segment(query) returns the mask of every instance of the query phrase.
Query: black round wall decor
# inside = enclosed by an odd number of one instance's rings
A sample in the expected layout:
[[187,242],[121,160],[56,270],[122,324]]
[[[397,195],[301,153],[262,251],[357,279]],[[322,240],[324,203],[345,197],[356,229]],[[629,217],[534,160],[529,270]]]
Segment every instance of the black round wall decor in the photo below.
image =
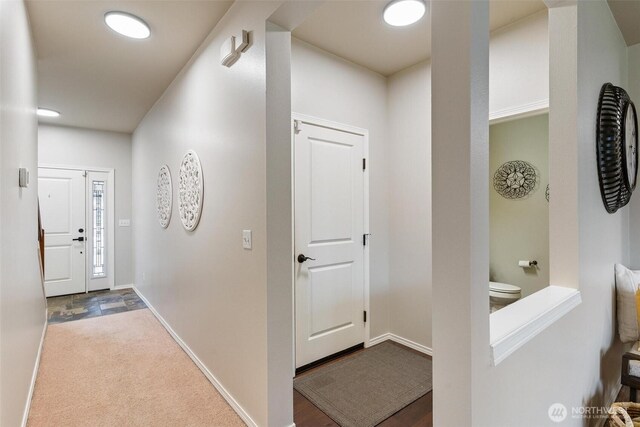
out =
[[520,199],[529,195],[536,188],[537,176],[535,167],[526,161],[516,160],[507,162],[500,166],[495,172],[493,182],[494,188],[499,194],[508,199]]
[[599,97],[596,137],[597,161],[598,172],[601,194],[605,208],[608,213],[614,213],[628,203],[636,184],[638,157],[638,142],[636,109],[625,90],[610,83],[605,83],[602,88]]

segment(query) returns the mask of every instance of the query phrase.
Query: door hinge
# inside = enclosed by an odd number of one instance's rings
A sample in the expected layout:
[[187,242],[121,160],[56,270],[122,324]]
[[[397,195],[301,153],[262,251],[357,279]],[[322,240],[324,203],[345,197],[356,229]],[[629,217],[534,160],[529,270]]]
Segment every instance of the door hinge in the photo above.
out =
[[367,311],[363,311],[363,319],[366,324],[367,321]]
[[364,157],[362,160],[362,167],[363,171],[366,170],[366,160]]
[[299,120],[294,120],[294,130],[295,134],[298,134],[300,131],[300,124]]
[[364,235],[363,233],[363,246],[366,246],[368,237],[372,234],[368,233],[365,233]]

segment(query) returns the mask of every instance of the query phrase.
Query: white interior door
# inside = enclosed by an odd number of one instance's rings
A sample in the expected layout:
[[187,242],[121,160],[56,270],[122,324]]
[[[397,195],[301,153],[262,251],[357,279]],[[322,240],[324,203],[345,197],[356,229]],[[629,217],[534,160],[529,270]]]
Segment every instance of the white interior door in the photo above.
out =
[[85,292],[86,288],[85,255],[85,188],[84,171],[56,169],[39,168],[38,189],[43,227],[45,231],[45,293],[47,297],[61,295]]
[[297,121],[294,139],[295,165],[295,303],[296,325],[296,368],[364,342],[364,248],[363,244],[364,224],[364,180],[363,165],[365,136],[304,122]]

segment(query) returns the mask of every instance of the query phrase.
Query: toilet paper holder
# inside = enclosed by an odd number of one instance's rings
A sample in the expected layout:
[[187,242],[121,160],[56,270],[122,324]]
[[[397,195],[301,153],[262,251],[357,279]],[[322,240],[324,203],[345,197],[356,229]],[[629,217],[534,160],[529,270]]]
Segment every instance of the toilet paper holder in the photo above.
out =
[[521,267],[526,268],[530,268],[537,267],[538,263],[536,260],[528,261],[530,260],[520,260],[518,264]]

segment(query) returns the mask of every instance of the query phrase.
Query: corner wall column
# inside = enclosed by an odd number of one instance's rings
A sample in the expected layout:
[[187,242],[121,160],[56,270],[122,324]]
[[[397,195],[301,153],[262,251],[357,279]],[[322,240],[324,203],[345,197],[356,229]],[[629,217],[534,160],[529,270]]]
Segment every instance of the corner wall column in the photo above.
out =
[[473,425],[475,388],[479,382],[475,377],[481,372],[474,365],[488,360],[489,348],[489,195],[488,190],[489,44],[489,1],[435,1],[431,2],[432,40],[432,136],[433,200],[432,204],[433,254],[433,339],[434,361],[434,426]]

